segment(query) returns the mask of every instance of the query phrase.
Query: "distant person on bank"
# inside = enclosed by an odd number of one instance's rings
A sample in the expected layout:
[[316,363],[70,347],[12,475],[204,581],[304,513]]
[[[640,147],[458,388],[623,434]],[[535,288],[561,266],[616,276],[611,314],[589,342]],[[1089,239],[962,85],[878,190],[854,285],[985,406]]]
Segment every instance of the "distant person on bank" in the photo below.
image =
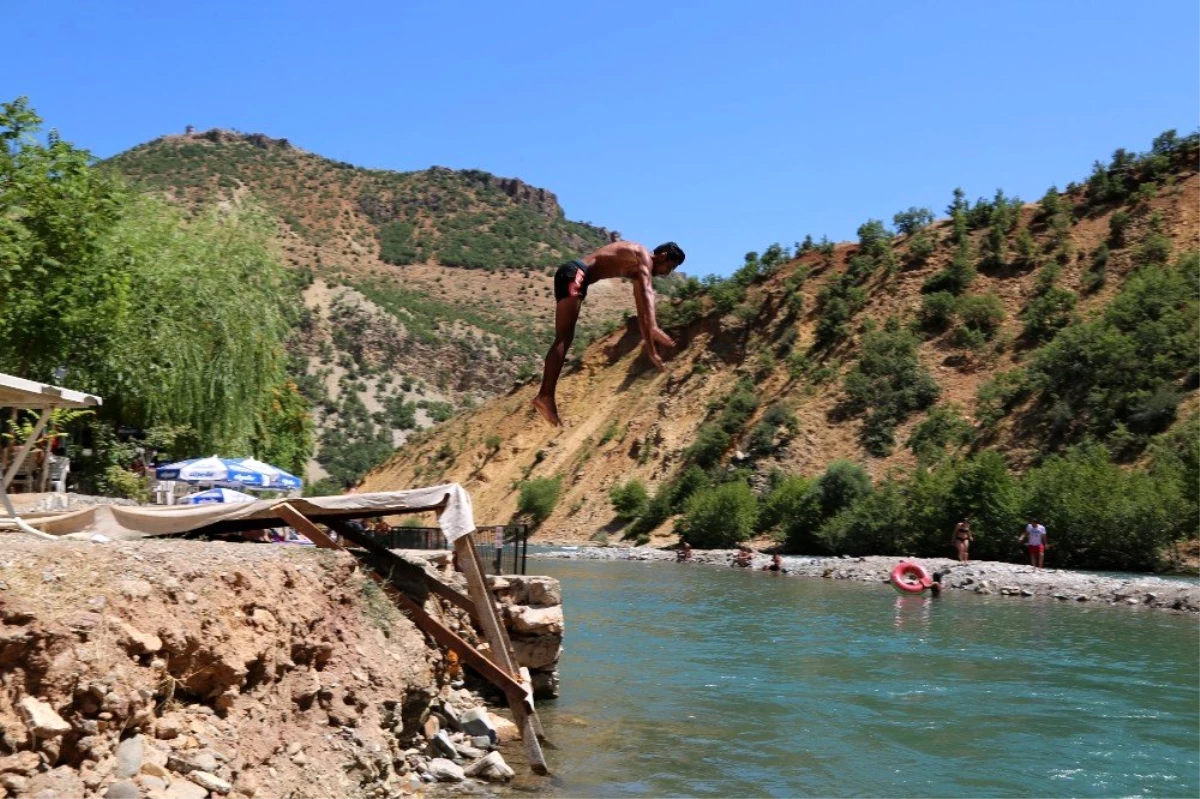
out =
[[1031,519],[1030,523],[1026,525],[1025,531],[1019,540],[1026,545],[1032,567],[1040,569],[1044,568],[1044,554],[1048,544],[1048,536],[1046,528],[1036,519]]
[[955,526],[952,536],[952,543],[957,550],[959,562],[963,564],[969,564],[969,546],[973,539],[973,535],[969,516],[964,516],[962,520]]
[[543,378],[539,392],[531,404],[543,418],[552,425],[562,426],[555,395],[560,373],[573,339],[582,304],[590,285],[600,280],[615,278],[631,278],[634,285],[634,298],[643,345],[650,360],[660,371],[665,366],[656,346],[673,347],[675,342],[658,327],[655,315],[655,293],[652,283],[652,276],[665,276],[684,262],[685,254],[674,241],[660,245],[651,252],[636,242],[622,241],[606,245],[586,256],[571,261],[559,267],[554,276],[555,314],[555,338],[545,358]]

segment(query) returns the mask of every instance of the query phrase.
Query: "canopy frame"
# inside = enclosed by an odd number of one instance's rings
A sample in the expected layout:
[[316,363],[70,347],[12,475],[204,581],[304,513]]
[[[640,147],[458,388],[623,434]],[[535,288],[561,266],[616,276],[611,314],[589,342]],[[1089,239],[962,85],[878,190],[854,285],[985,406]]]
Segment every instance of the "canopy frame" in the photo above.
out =
[[45,429],[54,410],[61,408],[88,408],[103,405],[101,397],[0,373],[0,407],[12,407],[29,410],[41,410],[33,428],[0,480],[0,502],[6,515],[0,518],[0,530],[14,528],[40,538],[54,538],[49,535],[27,524],[16,511],[8,494],[9,487],[23,466],[37,439]]

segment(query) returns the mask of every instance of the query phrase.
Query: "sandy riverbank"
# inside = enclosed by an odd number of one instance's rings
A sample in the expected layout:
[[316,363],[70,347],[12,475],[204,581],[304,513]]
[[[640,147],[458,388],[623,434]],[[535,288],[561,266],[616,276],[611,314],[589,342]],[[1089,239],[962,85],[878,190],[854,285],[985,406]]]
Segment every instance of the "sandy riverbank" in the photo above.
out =
[[[1027,565],[987,561],[974,561],[967,566],[946,558],[914,559],[931,574],[940,574],[943,589],[1033,599],[1100,603],[1134,608],[1154,608],[1200,614],[1200,579],[1174,579],[1145,575],[1133,576],[1090,573],[1049,568],[1038,571]],[[891,571],[902,557],[814,557],[786,556],[781,559],[787,575],[887,583]],[[675,565],[676,552],[648,547],[582,547],[577,550],[530,553],[530,558],[659,561]],[[736,550],[694,550],[691,562],[678,565],[682,568],[704,565],[730,568]],[[760,569],[770,562],[770,556],[755,554],[752,568]]]

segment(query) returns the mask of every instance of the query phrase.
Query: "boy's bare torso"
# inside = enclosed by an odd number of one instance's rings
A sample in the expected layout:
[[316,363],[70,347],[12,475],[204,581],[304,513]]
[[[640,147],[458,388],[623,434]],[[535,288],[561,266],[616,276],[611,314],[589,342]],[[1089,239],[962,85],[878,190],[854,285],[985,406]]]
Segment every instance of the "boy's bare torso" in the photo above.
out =
[[588,282],[593,283],[599,280],[614,278],[634,278],[645,268],[649,266],[651,258],[649,251],[643,246],[633,242],[621,241],[608,244],[581,258],[588,269]]

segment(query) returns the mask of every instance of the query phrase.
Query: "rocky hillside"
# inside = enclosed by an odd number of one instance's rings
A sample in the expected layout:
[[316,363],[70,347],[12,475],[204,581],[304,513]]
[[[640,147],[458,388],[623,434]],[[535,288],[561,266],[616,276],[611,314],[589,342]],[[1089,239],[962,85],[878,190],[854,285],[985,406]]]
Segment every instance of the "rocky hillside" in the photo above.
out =
[[[1172,354],[1163,353],[1155,372],[1115,385],[1151,359],[1126,352],[1099,383],[1108,355],[1089,354],[1088,341],[1146,337],[1157,322],[1132,322],[1129,296],[1146,297],[1148,284],[1178,286],[1187,265],[1156,271],[1144,264],[1171,263],[1200,244],[1200,193],[1195,138],[1169,135],[1142,157],[1118,150],[1111,165],[1098,165],[1086,183],[1048,191],[1038,204],[1003,196],[971,203],[956,192],[946,220],[923,208],[896,214],[894,232],[875,219],[862,225],[859,243],[798,243],[794,251],[774,245],[728,280],[688,285],[661,304],[660,315],[678,346],[661,374],[642,356],[633,322],[593,343],[565,370],[558,396],[566,427],[556,430],[539,421],[528,405],[536,386],[527,384],[409,442],[365,481],[371,491],[458,480],[471,491],[479,518],[497,523],[516,515],[521,488],[536,480],[556,481],[562,490],[542,528],[544,538],[579,541],[626,529],[610,503],[610,489],[636,478],[653,491],[677,482],[687,467],[696,466],[718,481],[739,474],[761,492],[781,474],[817,475],[836,459],[862,463],[876,482],[947,455],[999,451],[1018,473],[1071,443],[1100,439],[1127,464],[1140,461],[1150,435],[1194,416],[1197,405],[1194,290],[1175,288],[1175,305],[1145,312],[1172,326]],[[670,533],[670,522],[656,527],[659,536]]]
[[[550,275],[556,265],[618,236],[601,227],[567,220],[553,192],[476,170],[456,171],[441,167],[406,173],[361,168],[300,150],[284,139],[218,130],[161,137],[106,161],[140,187],[152,189],[195,211],[216,204],[253,203],[278,219],[277,240],[284,259],[294,268],[305,295],[292,344],[296,382],[317,408],[320,444],[309,478],[332,472],[341,479],[362,473],[416,430],[438,423],[456,411],[509,388],[515,379],[534,373],[552,337],[553,302]],[[581,340],[609,329],[631,303],[627,290],[608,285],[593,291],[581,322]]]

